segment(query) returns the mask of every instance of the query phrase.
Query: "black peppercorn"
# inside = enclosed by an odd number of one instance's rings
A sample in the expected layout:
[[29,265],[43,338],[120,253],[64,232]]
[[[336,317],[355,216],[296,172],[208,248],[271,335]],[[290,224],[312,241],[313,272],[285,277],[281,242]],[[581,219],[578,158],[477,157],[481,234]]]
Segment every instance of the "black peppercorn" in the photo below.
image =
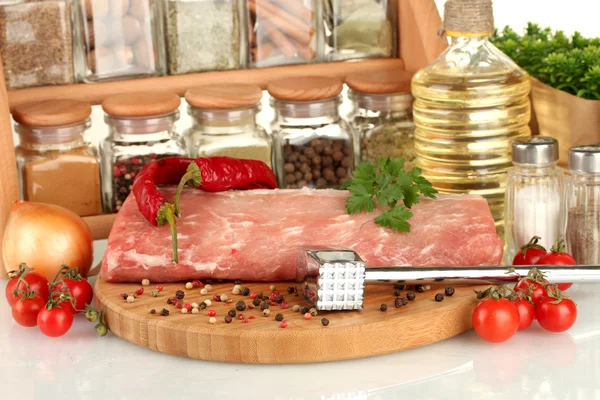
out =
[[206,282],[206,284],[212,284],[212,280],[211,279],[207,279]]
[[394,290],[394,295],[395,297],[399,297],[401,293],[399,292],[401,291],[396,290],[395,292]]
[[290,294],[293,294],[295,291],[296,290],[295,287],[291,286],[287,288],[287,292]]
[[275,297],[277,298],[275,299],[278,304],[279,304],[283,303],[284,299],[284,297],[282,296],[277,296],[279,297]]
[[282,321],[284,318],[283,314],[279,313],[275,316],[275,319],[278,321]]
[[164,308],[161,311],[160,315],[163,316],[168,316],[169,314],[169,310],[168,310]]
[[205,302],[203,302],[199,304],[199,306],[201,310],[206,309],[207,306]]
[[455,291],[455,289],[451,286],[449,286],[445,288],[445,295],[450,297],[454,295]]
[[124,300],[126,300],[128,296],[128,294],[126,293],[124,293],[121,295]]
[[381,304],[380,309],[383,312],[387,311],[388,307],[387,304]]
[[181,300],[185,297],[185,293],[181,290],[177,290],[179,291],[176,291],[175,296],[177,299]]
[[329,324],[329,320],[326,318],[322,318],[321,322],[323,326],[328,326]]
[[401,284],[394,284],[393,288],[399,290],[403,290],[405,289],[405,285]]
[[440,293],[437,293],[435,296],[435,301],[440,302],[444,300],[444,295]]
[[246,305],[244,301],[238,301],[236,304],[236,309],[239,311],[244,311],[246,309]]
[[176,302],[176,298],[171,298],[167,299],[167,304],[169,304],[170,305],[175,303]]
[[402,303],[402,299],[399,297],[397,297],[394,302],[394,304],[396,308],[400,308],[403,304]]
[[415,300],[416,296],[414,292],[410,291],[406,293],[406,298],[410,301],[411,301]]
[[228,311],[228,316],[232,317],[232,318],[236,316],[236,311],[232,309]]
[[268,309],[270,308],[270,305],[268,301],[264,301],[261,305],[260,307],[261,311],[265,311],[263,310]]
[[155,309],[151,309],[150,312],[150,314],[156,314],[156,310]]
[[253,298],[252,304],[256,307],[257,307],[261,304],[261,300],[259,298],[255,298],[254,300]]
[[305,314],[309,312],[310,308],[309,310],[309,307],[305,307],[307,306],[303,307],[302,306],[301,311],[300,309],[301,314]]
[[264,297],[263,292],[259,292],[257,295],[257,298],[262,300]]
[[425,288],[424,285],[416,285],[416,288],[415,288],[418,293],[423,293],[425,292]]
[[231,323],[232,321],[232,317],[228,315],[226,315],[224,319],[225,322],[227,323]]
[[243,289],[242,287],[241,294],[244,296],[248,296],[250,293],[250,289],[248,287],[244,287]]

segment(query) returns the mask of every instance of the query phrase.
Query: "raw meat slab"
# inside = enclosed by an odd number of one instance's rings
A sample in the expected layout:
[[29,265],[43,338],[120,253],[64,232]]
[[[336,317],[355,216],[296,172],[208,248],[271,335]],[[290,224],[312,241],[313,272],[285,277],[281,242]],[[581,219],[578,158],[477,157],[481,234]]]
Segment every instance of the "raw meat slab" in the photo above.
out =
[[[234,191],[219,193],[207,193],[187,188],[181,198],[182,217],[177,220],[179,244],[179,264],[171,263],[171,234],[168,226],[154,227],[141,216],[134,197],[130,195],[119,212],[108,240],[108,247],[103,260],[101,275],[103,279],[113,282],[139,282],[146,277],[152,282],[170,282],[193,279],[241,279],[250,281],[278,281],[295,279],[297,254],[300,247],[329,247],[355,250],[370,267],[412,265],[427,266],[453,266],[498,265],[502,259],[503,243],[497,235],[488,205],[482,197],[475,195],[442,195],[436,200],[424,199],[412,209],[414,216],[410,221],[413,230],[409,233],[399,233],[373,223],[376,213],[348,215],[345,210],[346,191],[305,189]],[[173,198],[174,189],[160,189],[167,199]]]

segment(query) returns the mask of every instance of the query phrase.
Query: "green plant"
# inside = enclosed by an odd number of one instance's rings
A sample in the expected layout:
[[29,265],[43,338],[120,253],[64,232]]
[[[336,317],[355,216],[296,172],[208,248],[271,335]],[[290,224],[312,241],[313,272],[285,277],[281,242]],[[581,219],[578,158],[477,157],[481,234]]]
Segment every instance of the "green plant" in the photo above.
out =
[[570,38],[561,31],[553,31],[549,28],[543,28],[536,24],[529,22],[522,36],[507,26],[500,32],[496,31],[491,40],[496,46],[530,74],[542,82],[562,91],[587,99],[600,100],[600,38],[587,39],[576,31]]

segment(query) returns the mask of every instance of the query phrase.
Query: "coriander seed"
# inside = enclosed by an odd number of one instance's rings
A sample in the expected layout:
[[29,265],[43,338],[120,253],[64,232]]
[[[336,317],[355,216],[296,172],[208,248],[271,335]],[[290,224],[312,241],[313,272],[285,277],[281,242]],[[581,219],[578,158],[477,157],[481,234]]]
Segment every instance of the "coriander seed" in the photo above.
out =
[[445,288],[445,295],[450,297],[454,295],[455,291],[455,289],[451,286],[449,286]]
[[272,284],[269,286],[269,288],[271,291],[275,291],[276,290],[276,286]]
[[309,312],[312,316],[317,316],[318,314],[317,310],[315,309],[317,308],[311,308],[310,307]]
[[299,312],[300,310],[300,306],[296,304],[296,306],[295,304],[292,308],[292,310],[295,312]]
[[160,292],[158,290],[154,289],[151,293],[151,296],[154,297],[158,297]]

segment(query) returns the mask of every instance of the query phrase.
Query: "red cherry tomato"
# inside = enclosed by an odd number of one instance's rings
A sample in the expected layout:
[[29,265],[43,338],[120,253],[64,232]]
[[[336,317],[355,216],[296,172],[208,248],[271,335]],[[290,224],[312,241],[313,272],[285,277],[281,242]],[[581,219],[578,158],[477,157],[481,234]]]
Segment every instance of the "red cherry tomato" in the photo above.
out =
[[514,302],[519,314],[519,324],[518,331],[524,330],[530,327],[535,317],[535,307],[532,303],[525,299],[519,299]]
[[515,256],[513,260],[513,265],[532,265],[536,264],[539,260],[547,254],[546,250],[542,248],[534,247],[528,248],[522,248]]
[[555,299],[547,297],[540,304],[536,306],[536,317],[541,326],[545,329],[552,332],[564,332],[572,327],[577,317],[577,308],[575,304],[572,300],[564,298],[559,301]]
[[475,330],[480,337],[487,341],[496,343],[505,341],[512,337],[517,331],[519,327],[520,321],[519,313],[516,306],[512,302],[507,299],[502,299],[498,300],[489,298],[480,302],[475,309],[472,316],[472,323]]
[[51,309],[43,308],[38,315],[37,323],[40,329],[46,336],[57,337],[64,335],[71,327],[73,322],[73,312],[67,307],[62,307],[58,306]]
[[574,284],[570,283],[559,283],[557,285],[560,291],[564,291],[570,288]]
[[64,282],[71,292],[71,296],[75,299],[76,303],[76,310],[80,311],[85,310],[86,304],[91,304],[93,296],[93,290],[91,285],[86,279],[82,279],[78,281],[70,279],[65,279]]
[[[541,265],[576,265],[576,260],[569,254],[565,252],[557,251],[553,247],[553,250],[542,258],[538,260],[536,264]],[[558,285],[559,290],[563,291],[569,289],[572,285],[572,283],[562,283]],[[558,249],[562,249],[559,244]]]
[[519,281],[515,286],[514,291],[518,292],[522,290],[527,294],[531,296],[532,301],[537,305],[541,300],[547,297],[547,291],[544,285],[550,283],[546,280],[544,280],[544,284],[526,278]]
[[[42,298],[44,302],[48,300],[49,292],[48,280],[42,275],[35,272],[28,272],[23,279],[29,284],[30,290],[34,292]],[[10,279],[5,288],[5,295],[10,306],[13,307],[15,303],[22,297],[19,293],[16,298],[13,293],[18,281],[18,276]],[[22,281],[19,285],[19,290],[27,291],[27,287]]]
[[20,300],[15,303],[12,309],[12,315],[14,320],[19,324],[23,326],[30,327],[36,326],[38,315],[45,307],[46,301],[40,295],[36,295],[33,297]]

